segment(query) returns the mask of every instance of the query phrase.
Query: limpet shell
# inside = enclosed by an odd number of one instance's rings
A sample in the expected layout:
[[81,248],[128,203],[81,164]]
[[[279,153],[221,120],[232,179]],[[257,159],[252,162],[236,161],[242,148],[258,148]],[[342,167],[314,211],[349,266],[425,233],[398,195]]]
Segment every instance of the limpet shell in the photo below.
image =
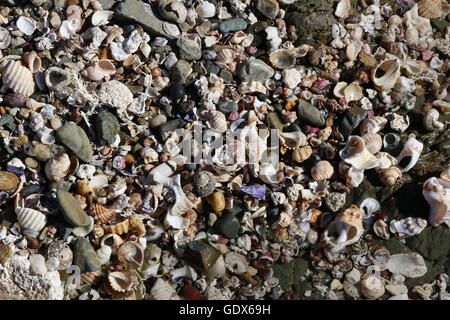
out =
[[144,252],[140,244],[130,241],[126,241],[128,242],[123,243],[119,249],[117,253],[118,258],[120,262],[125,268],[130,269],[135,269],[139,268],[142,264],[144,260]]
[[195,174],[194,179],[194,187],[197,193],[200,197],[205,197],[209,195],[214,191],[216,183],[216,180],[214,176],[211,172],[207,171],[199,171]]
[[295,64],[296,60],[294,53],[290,50],[283,49],[279,49],[272,52],[269,57],[269,60],[274,67],[281,69],[288,69],[292,68]]
[[20,61],[9,60],[3,69],[2,81],[5,86],[15,92],[18,92],[22,94],[26,97],[28,97],[34,92],[35,88],[33,76],[31,71],[27,68],[21,65]]

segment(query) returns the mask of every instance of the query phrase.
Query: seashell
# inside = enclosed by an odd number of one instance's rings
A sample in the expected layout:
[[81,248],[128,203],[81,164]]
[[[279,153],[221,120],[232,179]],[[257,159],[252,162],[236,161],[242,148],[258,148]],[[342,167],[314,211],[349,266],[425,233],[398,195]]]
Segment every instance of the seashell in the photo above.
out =
[[18,222],[21,227],[25,229],[29,229],[34,231],[39,232],[45,227],[47,221],[47,217],[39,211],[28,208],[18,207],[14,210],[17,216]]
[[250,82],[241,82],[238,88],[238,93],[242,95],[248,93],[253,93],[258,92],[263,94],[267,93],[266,88],[261,82],[257,81],[252,81]]
[[388,113],[390,114],[386,114],[388,118],[390,121],[390,127],[394,130],[398,132],[403,132],[408,128],[409,124],[409,117],[406,117],[406,118],[398,114],[394,113]]
[[279,49],[272,52],[269,57],[269,60],[274,67],[280,69],[288,69],[292,68],[295,64],[296,60],[294,53],[290,50],[283,49]]
[[437,226],[443,223],[450,227],[450,181],[440,178],[432,177],[425,181],[423,188],[423,194],[425,199],[428,203],[430,207],[430,212],[428,220],[432,226]]
[[121,180],[117,180],[109,185],[107,198],[110,199],[114,199],[123,194],[124,194],[127,188],[127,184],[125,181]]
[[165,32],[169,35],[175,37],[179,37],[181,34],[179,28],[174,24],[166,22],[163,22],[162,27],[164,31]]
[[196,6],[195,9],[199,17],[204,18],[210,18],[214,17],[216,12],[216,8],[215,5],[209,2],[205,1]]
[[46,86],[51,90],[55,91],[59,91],[63,90],[63,88],[68,86],[70,82],[70,76],[69,72],[57,67],[50,67],[44,72],[45,82]]
[[161,255],[162,251],[155,243],[151,243],[145,248],[144,253],[144,258],[146,263],[151,266],[154,265],[155,265],[159,262]]
[[344,93],[344,89],[349,85],[345,82],[338,82],[335,86],[333,90],[333,94],[337,97],[339,98],[343,98],[345,97]]
[[370,218],[373,214],[374,213],[380,209],[380,204],[376,199],[372,198],[365,198],[361,203],[359,207],[363,213],[363,218],[366,219]]
[[205,197],[209,195],[214,191],[216,183],[216,180],[214,176],[211,172],[205,171],[199,171],[195,174],[194,179],[194,186],[195,190],[200,197]]
[[165,88],[169,85],[170,80],[168,77],[160,76],[152,80],[152,83],[155,88],[159,91],[163,90]]
[[9,60],[4,67],[2,73],[2,80],[4,85],[8,88],[15,92],[21,93],[26,97],[28,97],[34,92],[35,88],[33,76],[30,70],[23,66],[21,64],[19,61]]
[[312,178],[316,181],[320,181],[328,179],[333,175],[334,169],[332,165],[327,161],[321,160],[323,161],[318,161],[312,168],[311,170],[311,174]]
[[320,242],[324,249],[331,253],[336,253],[342,250],[346,246],[354,243],[358,241],[364,231],[362,223],[362,213],[356,205],[351,205],[350,207],[338,215],[328,226],[324,233],[321,235]]
[[442,172],[441,171],[440,178],[447,181],[450,181],[450,167],[448,168]]
[[384,60],[372,69],[371,74],[371,78],[376,88],[381,91],[387,91],[394,87],[395,84],[400,76],[400,70],[401,64],[398,58],[391,58]]
[[360,132],[362,136],[363,136],[368,133],[376,133],[383,129],[384,127],[387,123],[387,119],[383,117],[379,116],[375,116],[375,117],[368,118],[363,121],[360,126]]
[[292,69],[283,70],[282,73],[283,81],[286,85],[288,88],[293,89],[298,86],[298,85],[302,80],[302,76],[300,72],[296,69],[294,68],[290,68]]
[[37,27],[35,22],[32,19],[22,16],[21,17],[20,16],[16,22],[16,24],[17,28],[26,35],[29,36],[29,35],[33,34]]
[[129,105],[133,103],[133,94],[127,86],[121,82],[116,80],[112,80],[103,83],[100,88],[99,93],[98,91],[98,96],[101,102],[102,103],[111,105],[122,111],[125,111]]
[[105,207],[100,204],[96,203],[95,203],[90,206],[89,210],[89,214],[94,218],[95,223],[100,224],[105,224],[109,222],[116,214],[116,211]]
[[108,278],[107,289],[108,293],[114,297],[125,297],[131,295],[135,288],[139,283],[138,279],[135,273],[131,271],[117,271],[109,273]]
[[229,64],[233,62],[236,57],[236,53],[235,50],[229,49],[225,48],[227,49],[223,49],[217,52],[217,54],[216,58],[217,62],[225,64]]
[[390,223],[389,228],[392,233],[396,233],[402,238],[409,236],[419,235],[427,225],[427,221],[425,219],[414,217],[409,217],[404,219],[398,220],[392,220]]
[[246,271],[249,264],[247,261],[245,256],[241,254],[234,252],[230,252],[225,255],[225,267],[230,271],[233,273],[237,274],[241,274],[245,272]]
[[149,163],[157,161],[159,157],[158,153],[152,148],[150,147],[145,147],[140,150],[140,156],[144,159],[144,163]]
[[379,171],[378,174],[380,181],[384,184],[388,186],[392,186],[396,183],[398,179],[402,179],[402,172],[399,168],[395,166],[391,166],[391,167]]
[[45,123],[42,114],[32,111],[30,114],[30,121],[29,125],[31,129],[35,132],[37,132],[44,128]]
[[101,241],[101,246],[107,246],[111,247],[112,251],[112,253],[114,256],[121,245],[122,245],[124,241],[123,240],[118,234],[111,233],[104,236]]
[[418,160],[423,149],[423,143],[420,142],[416,139],[414,134],[410,134],[401,152],[396,159],[399,164],[401,160],[406,157],[411,157],[410,161],[407,166],[402,169],[403,168],[400,168],[402,173],[409,171],[416,163]]
[[44,276],[47,272],[47,269],[44,256],[43,256],[39,254],[33,254],[29,256],[30,265],[31,269],[37,274]]
[[113,11],[105,10],[99,10],[95,12],[94,13],[91,17],[91,22],[93,26],[99,26],[108,24],[109,20],[113,17],[114,12]]
[[282,42],[282,41],[279,35],[278,30],[276,27],[270,26],[265,29],[266,35],[267,33],[266,40],[269,40],[271,50],[277,50]]
[[278,132],[280,141],[282,145],[288,149],[297,149],[306,145],[307,143],[307,139],[304,133],[300,131],[296,131],[294,132]]
[[131,228],[132,226],[133,231],[137,233],[139,237],[141,237],[145,236],[146,232],[145,226],[143,222],[137,215],[132,215],[129,220],[130,222]]
[[26,53],[24,56],[24,61],[31,72],[34,73],[38,72],[41,67],[41,60],[40,58],[35,51],[33,51]]
[[102,276],[102,272],[101,269],[98,270],[90,272],[85,272],[81,273],[80,278],[83,282],[91,286],[96,284],[100,280]]
[[112,251],[111,247],[103,245],[96,251],[98,257],[101,265],[103,265],[109,262],[111,255]]
[[11,36],[9,32],[6,28],[2,27],[0,27],[0,50],[2,50],[8,48],[11,42]]
[[127,241],[122,244],[117,253],[118,258],[120,262],[125,268],[130,269],[135,269],[139,268],[142,264],[144,260],[144,252],[140,244],[131,241]]
[[376,167],[378,164],[378,159],[373,155],[366,149],[364,141],[361,137],[357,136],[349,136],[346,146],[339,153],[341,158],[346,162],[350,164],[355,168],[359,170],[370,169]]
[[403,253],[391,255],[390,259],[386,266],[389,271],[395,274],[399,274],[405,277],[410,278],[417,278],[422,276],[426,274],[427,270],[423,257],[417,253]]
[[365,145],[367,149],[370,153],[375,154],[381,150],[382,146],[382,140],[381,136],[376,133],[368,133],[362,136],[362,137],[365,143]]
[[259,178],[264,182],[270,184],[279,184],[282,180],[284,177],[282,171],[277,171],[274,166],[270,163],[264,162],[266,163],[261,163],[259,167]]
[[383,282],[379,277],[372,275],[367,275],[362,278],[361,283],[361,291],[364,296],[369,299],[372,300],[378,299],[380,297],[385,293],[385,288]]
[[429,131],[439,131],[443,130],[445,126],[442,122],[438,121],[439,117],[439,113],[436,109],[432,108],[431,108],[424,117],[423,120],[424,127]]
[[311,147],[312,146],[307,145],[307,146],[298,149],[294,149],[292,152],[292,159],[297,162],[302,162],[306,160],[311,156],[313,151]]
[[346,55],[348,60],[350,61],[354,61],[358,56],[364,44],[362,41],[355,39],[357,40],[353,40],[351,43],[347,45],[346,50]]
[[432,19],[433,18],[440,18],[442,14],[442,0],[420,0],[418,4],[418,13],[421,17],[426,18]]
[[124,221],[113,225],[104,225],[103,227],[106,232],[113,233],[119,235],[127,233],[130,231],[131,227],[129,220],[128,219]]
[[169,300],[172,296],[176,295],[176,293],[175,289],[171,286],[169,282],[165,281],[161,278],[158,278],[154,284],[150,292],[151,295],[154,300]]
[[345,100],[348,102],[353,101],[359,101],[363,96],[362,90],[357,81],[354,81],[346,87],[343,91]]
[[248,37],[247,36],[243,31],[238,31],[234,33],[231,39],[230,38],[231,43],[235,44],[239,44]]
[[387,224],[384,220],[380,219],[379,219],[374,223],[373,227],[374,233],[381,238],[385,240],[388,240],[390,237],[389,229]]
[[114,65],[111,61],[106,59],[103,59],[87,65],[85,70],[81,71],[82,75],[88,78],[93,81],[98,81],[110,76],[116,72],[116,69]]
[[168,215],[178,216],[178,217],[182,215],[194,207],[194,204],[183,194],[179,200],[169,209]]
[[349,16],[350,8],[351,10],[351,5],[349,0],[340,0],[338,4],[334,13],[337,17],[342,18],[346,18]]
[[221,133],[225,132],[227,129],[227,122],[226,117],[222,112],[215,110],[210,110],[208,113],[208,122],[211,127],[212,128],[217,131]]
[[383,148],[387,151],[392,151],[396,149],[399,144],[400,140],[400,136],[399,136],[396,134],[393,133],[389,133],[385,135],[383,139]]
[[56,258],[59,262],[59,264],[57,268],[59,270],[64,270],[71,266],[73,258],[73,253],[71,249],[69,247],[64,241],[58,240],[59,241],[52,242],[49,246],[47,250],[47,257],[48,259],[52,258]]
[[59,35],[60,36],[62,40],[70,40],[74,34],[75,35],[77,32],[77,30],[81,29],[81,27],[83,23],[81,19],[75,17],[75,18],[67,20],[65,20],[62,22],[58,31]]
[[62,178],[66,176],[70,168],[71,164],[70,160],[67,154],[63,153],[65,154],[63,154],[52,159],[47,162],[45,168],[45,172],[48,179],[53,182],[57,182]]

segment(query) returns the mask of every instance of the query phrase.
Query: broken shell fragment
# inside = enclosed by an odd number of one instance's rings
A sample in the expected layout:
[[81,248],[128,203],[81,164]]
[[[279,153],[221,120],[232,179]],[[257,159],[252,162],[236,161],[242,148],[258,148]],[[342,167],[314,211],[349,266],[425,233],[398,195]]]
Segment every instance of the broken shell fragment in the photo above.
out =
[[396,59],[387,59],[383,61],[375,67],[372,70],[371,74],[372,80],[376,88],[382,91],[387,91],[394,87],[395,84],[400,76],[400,69],[401,65],[399,59],[395,58]]
[[311,175],[314,180],[319,181],[325,180],[330,178],[333,174],[334,170],[333,166],[327,161],[320,161],[315,164],[311,170]]
[[430,211],[428,220],[432,226],[437,226],[442,223],[448,224],[446,225],[450,227],[450,181],[434,177],[432,177],[425,181],[423,188],[423,195],[430,207]]
[[25,97],[29,97],[35,90],[35,86],[33,76],[30,70],[22,65],[19,61],[11,60],[7,62],[2,71],[2,80],[4,85],[8,88],[15,92],[23,94]]

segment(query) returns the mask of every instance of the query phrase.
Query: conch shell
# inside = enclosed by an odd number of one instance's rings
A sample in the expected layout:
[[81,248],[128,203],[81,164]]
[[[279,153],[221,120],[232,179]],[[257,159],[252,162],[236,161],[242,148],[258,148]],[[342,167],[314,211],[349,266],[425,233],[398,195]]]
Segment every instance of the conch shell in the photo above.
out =
[[350,207],[338,215],[328,226],[324,233],[321,235],[320,242],[323,248],[330,253],[336,253],[342,250],[346,246],[354,243],[359,240],[364,230],[362,223],[362,213],[356,205],[351,205]]
[[88,78],[93,81],[98,81],[103,79],[115,73],[116,69],[114,65],[111,61],[106,59],[102,59],[102,60],[97,61],[88,65],[87,65],[86,69],[81,72],[82,75]]
[[446,223],[449,228],[450,226],[450,181],[434,177],[432,177],[425,181],[423,188],[423,194],[429,205],[431,210],[429,216],[428,220],[432,226],[437,226],[442,223]]
[[3,74],[2,77],[3,84],[8,88],[15,92],[21,93],[26,97],[28,97],[34,92],[35,88],[32,72],[27,68],[21,65],[20,61],[9,60],[4,67],[2,71]]
[[394,87],[395,84],[400,76],[400,70],[401,64],[399,58],[389,58],[384,60],[372,69],[371,74],[372,80],[376,88],[381,91],[387,91]]
[[339,152],[341,158],[346,162],[350,164],[357,169],[361,170],[375,168],[378,164],[378,159],[374,155],[369,152],[365,146],[365,142],[361,137],[357,136],[349,136],[348,141],[346,147]]
[[398,164],[403,158],[407,157],[411,158],[409,163],[406,167],[402,168],[401,169],[402,174],[403,173],[408,171],[415,165],[418,160],[423,149],[423,143],[422,143],[415,139],[415,135],[414,134],[410,134],[408,139],[405,144],[402,151],[396,159]]

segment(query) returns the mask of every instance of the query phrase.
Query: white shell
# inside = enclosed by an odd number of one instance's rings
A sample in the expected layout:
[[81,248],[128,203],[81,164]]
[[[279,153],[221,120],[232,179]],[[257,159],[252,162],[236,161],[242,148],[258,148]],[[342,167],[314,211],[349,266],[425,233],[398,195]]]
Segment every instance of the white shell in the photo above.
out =
[[197,6],[195,9],[199,17],[204,18],[210,18],[214,17],[216,10],[215,5],[209,2],[205,1]]
[[282,71],[283,82],[287,85],[288,88],[292,89],[294,88],[301,82],[302,78],[301,74],[297,69],[293,68],[290,69]]
[[29,69],[21,65],[20,61],[9,60],[4,67],[2,73],[2,80],[4,85],[8,88],[16,92],[22,93],[25,97],[29,97],[34,91],[34,81],[32,73]]
[[294,132],[279,132],[279,138],[282,145],[289,149],[297,149],[306,145],[307,143],[307,139],[304,133],[300,131],[296,131]]
[[430,207],[430,212],[428,220],[432,226],[437,226],[442,223],[448,224],[446,225],[450,227],[450,180],[441,179],[441,178],[432,177],[425,181],[423,188],[423,194]]
[[351,7],[350,1],[348,0],[341,0],[338,4],[335,11],[335,15],[340,18],[345,18],[349,16],[349,12]]
[[379,202],[376,199],[372,198],[366,198],[361,203],[359,207],[363,213],[363,218],[366,219],[370,218],[372,215],[374,213],[379,210],[381,206]]
[[176,294],[176,290],[172,287],[170,283],[160,278],[158,278],[150,291],[150,293],[152,296],[154,300],[169,300],[172,296]]
[[362,88],[359,85],[357,81],[355,81],[350,84],[343,90],[345,99],[347,102],[354,101],[359,101],[363,96]]
[[50,181],[57,182],[62,178],[66,176],[69,170],[71,163],[68,155],[64,153],[60,156],[54,158],[48,161],[45,166],[45,173],[47,177]]
[[361,291],[366,298],[371,299],[376,299],[380,297],[384,294],[385,290],[385,288],[383,282],[379,277],[372,275],[366,277],[361,280]]
[[358,40],[354,40],[348,45],[347,46],[346,51],[346,55],[349,61],[353,61],[356,59],[364,44],[362,41]]
[[11,36],[9,32],[6,28],[2,27],[0,27],[0,50],[2,50],[8,48],[11,42]]
[[262,163],[259,167],[259,178],[264,182],[270,184],[275,184],[280,183],[282,178],[285,177],[281,174],[277,174],[279,173],[271,163],[264,162],[266,163]]
[[44,275],[47,273],[47,269],[44,256],[43,256],[39,254],[34,254],[29,257],[30,265],[33,271],[38,274],[40,275]]
[[[382,91],[387,91],[394,87],[395,84],[400,76],[400,70],[401,64],[398,58],[390,58],[383,61],[373,68],[371,74],[373,83],[374,83],[376,88]],[[377,74],[378,70],[383,70],[384,74],[378,78]]]
[[107,24],[112,17],[114,13],[113,11],[104,10],[100,10],[98,11],[97,11],[92,15],[91,20],[93,26],[99,26]]
[[99,259],[101,265],[103,265],[107,263],[110,259],[110,257],[112,253],[112,249],[110,246],[102,245],[96,252]]
[[107,103],[112,105],[118,109],[123,111],[127,109],[127,108],[133,101],[133,95],[129,88],[124,84],[116,80],[111,80],[113,81],[104,82],[101,87],[99,91],[99,98],[102,103]]
[[392,220],[390,223],[390,231],[393,233],[398,233],[400,237],[411,236],[415,235],[420,234],[427,225],[427,221],[421,218],[414,217],[409,217],[404,219],[398,220]]
[[18,219],[19,225],[23,228],[30,229],[34,231],[39,232],[45,227],[47,221],[47,217],[39,211],[33,209],[17,207],[15,210]]
[[32,34],[33,34],[37,27],[35,22],[29,18],[22,16],[20,17],[19,17],[16,23],[18,29],[26,35],[28,36]]
[[[357,169],[362,170],[374,168],[378,165],[378,159],[374,155],[369,152],[365,146],[364,140],[358,136],[349,136],[348,141],[346,147],[339,152],[340,157],[346,162],[350,164]],[[352,151],[352,144],[359,143],[360,144],[362,151],[356,150]]]
[[396,159],[398,164],[403,158],[407,157],[411,158],[409,163],[406,167],[402,168],[400,168],[402,173],[409,171],[416,163],[418,160],[423,149],[423,143],[422,143],[415,139],[415,135],[414,134],[410,134],[408,139],[403,148],[403,149],[399,155]]
[[49,257],[46,262],[46,266],[48,270],[49,271],[53,271],[57,270],[60,264],[59,260],[55,257]]
[[424,260],[420,254],[414,253],[409,253],[407,254],[397,254],[391,255],[390,259],[386,266],[389,271],[395,274],[399,274],[404,276],[408,278],[417,278],[422,276],[426,274],[427,270]]

